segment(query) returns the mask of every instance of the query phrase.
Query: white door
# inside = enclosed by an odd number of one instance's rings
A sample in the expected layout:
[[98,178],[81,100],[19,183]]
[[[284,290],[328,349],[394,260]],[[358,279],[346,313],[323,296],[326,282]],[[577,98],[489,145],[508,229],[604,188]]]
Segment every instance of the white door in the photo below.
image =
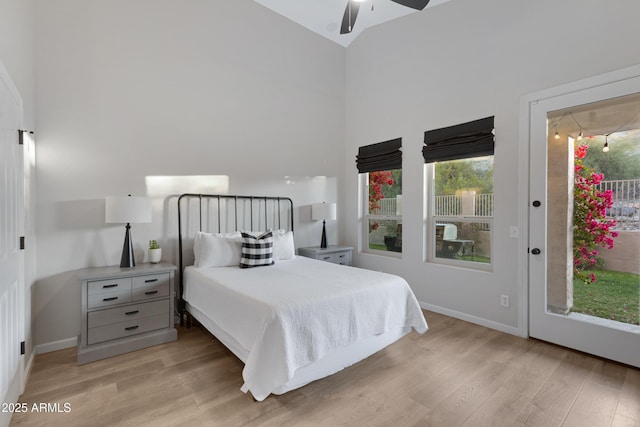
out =
[[20,247],[20,239],[22,235],[24,215],[23,172],[23,157],[18,132],[22,117],[22,100],[1,63],[0,64],[0,394],[3,402],[13,402],[20,390],[21,376],[17,377],[21,354],[21,343],[24,338],[24,257]]
[[[568,172],[568,181],[573,189],[573,144],[566,133],[556,140],[554,136],[561,120],[567,119],[574,122],[571,114],[603,101],[613,105],[622,97],[640,92],[640,66],[626,69],[527,96],[526,102],[529,113],[530,183],[529,206],[529,314],[530,318],[529,331],[530,336],[631,365],[640,367],[640,329],[637,325],[577,314],[570,311],[558,309],[557,299],[565,299],[570,310],[573,303],[573,284],[572,277],[573,255],[566,252],[566,247],[573,248],[572,233],[573,194],[567,196],[567,187],[563,187],[563,179],[557,179],[552,169],[565,167]],[[625,116],[611,118],[621,124]],[[562,289],[562,283],[572,282],[566,289]],[[614,130],[610,127],[600,130],[604,133]],[[639,301],[630,301],[637,309]],[[568,152],[563,158],[562,149]],[[577,128],[573,136],[577,138]]]

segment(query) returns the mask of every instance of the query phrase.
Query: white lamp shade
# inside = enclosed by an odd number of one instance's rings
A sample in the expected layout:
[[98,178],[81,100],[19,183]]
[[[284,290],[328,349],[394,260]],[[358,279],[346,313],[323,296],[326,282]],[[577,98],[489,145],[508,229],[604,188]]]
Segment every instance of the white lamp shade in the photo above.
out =
[[152,219],[152,208],[151,199],[144,197],[120,196],[106,197],[105,202],[105,223],[150,223]]
[[336,203],[316,203],[312,205],[312,220],[334,220],[337,218],[336,211]]

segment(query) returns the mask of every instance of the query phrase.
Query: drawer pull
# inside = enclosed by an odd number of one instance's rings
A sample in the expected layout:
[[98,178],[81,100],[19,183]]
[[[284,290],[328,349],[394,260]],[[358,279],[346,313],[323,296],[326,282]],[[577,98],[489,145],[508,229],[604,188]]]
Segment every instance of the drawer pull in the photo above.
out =
[[110,301],[114,301],[118,299],[117,295],[116,297],[104,298],[103,299],[104,302]]
[[324,256],[323,259],[326,260],[332,258],[329,256]]
[[345,254],[343,254],[339,255],[340,258],[344,258],[345,256]]
[[118,286],[118,284],[110,284],[108,285],[103,285],[103,289],[109,288],[113,288]]
[[139,312],[139,310],[137,310],[133,311],[125,312],[125,315],[129,316],[130,315],[138,314]]
[[125,329],[125,331],[131,331],[139,328],[139,326],[137,325],[129,327],[127,327]]
[[155,291],[149,291],[145,292],[145,295],[153,295],[158,293],[158,290],[153,290]]
[[156,278],[154,279],[149,279],[145,280],[145,283],[151,283],[156,282],[159,280]]

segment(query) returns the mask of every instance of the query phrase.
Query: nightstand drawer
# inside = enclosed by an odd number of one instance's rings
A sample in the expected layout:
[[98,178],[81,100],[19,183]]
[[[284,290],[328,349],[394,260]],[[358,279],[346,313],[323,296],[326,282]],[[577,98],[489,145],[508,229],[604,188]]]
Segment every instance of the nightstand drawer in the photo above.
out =
[[111,324],[124,322],[157,315],[167,313],[170,307],[170,303],[169,299],[162,300],[145,303],[129,305],[124,307],[118,307],[110,309],[100,310],[87,313],[88,319],[88,328],[94,328]]
[[120,278],[108,280],[90,281],[87,285],[87,293],[89,296],[115,292],[130,291],[132,285],[131,278],[127,277],[128,278]]
[[132,278],[132,300],[135,301],[169,296],[170,290],[170,278],[169,274],[158,274],[156,275],[138,276]]
[[333,263],[345,265],[350,265],[350,254],[347,252],[337,252],[335,253],[321,254],[317,257],[320,260]]
[[335,260],[334,262],[338,264],[345,265],[351,265],[351,253],[349,252],[339,252],[341,253],[336,253],[334,254]]
[[102,307],[106,307],[129,302],[131,299],[131,290],[127,289],[122,291],[105,293],[100,294],[88,295],[87,307],[90,309]]
[[88,328],[87,341],[89,345],[124,337],[143,333],[158,329],[166,328],[170,327],[170,317],[168,313],[142,318],[94,328]]
[[353,248],[346,246],[330,246],[327,248],[314,247],[300,248],[298,250],[298,254],[307,257],[312,258],[326,262],[350,266],[352,262],[352,254]]

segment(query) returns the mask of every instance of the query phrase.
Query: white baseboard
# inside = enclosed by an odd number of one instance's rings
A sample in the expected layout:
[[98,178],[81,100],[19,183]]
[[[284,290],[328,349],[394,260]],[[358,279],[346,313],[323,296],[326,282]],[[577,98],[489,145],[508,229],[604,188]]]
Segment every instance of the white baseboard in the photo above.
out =
[[35,346],[35,354],[41,354],[46,353],[77,346],[78,341],[77,337],[72,337],[74,338],[69,338],[61,340],[48,343],[40,344]]
[[516,336],[522,336],[518,327],[514,327],[464,313],[434,305],[421,302],[419,302],[420,306],[424,309],[472,323]]

